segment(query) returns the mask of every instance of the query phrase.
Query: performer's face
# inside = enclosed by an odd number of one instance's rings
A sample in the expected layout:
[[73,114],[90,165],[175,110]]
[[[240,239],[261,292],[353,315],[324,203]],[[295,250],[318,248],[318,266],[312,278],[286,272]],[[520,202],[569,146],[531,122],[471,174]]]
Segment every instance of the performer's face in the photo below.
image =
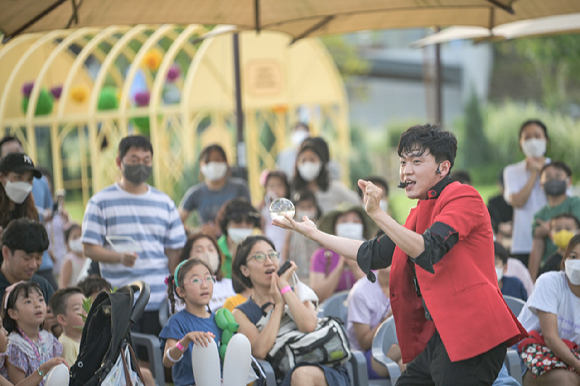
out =
[[[440,181],[448,172],[447,165],[443,165],[449,161],[446,161],[440,164],[436,162],[435,158],[430,152],[428,148],[421,153],[420,149],[413,149],[411,152],[402,154],[400,158],[400,180],[406,184],[405,191],[408,198],[413,199],[425,199],[427,196],[427,191]],[[439,166],[441,174],[436,172]]]

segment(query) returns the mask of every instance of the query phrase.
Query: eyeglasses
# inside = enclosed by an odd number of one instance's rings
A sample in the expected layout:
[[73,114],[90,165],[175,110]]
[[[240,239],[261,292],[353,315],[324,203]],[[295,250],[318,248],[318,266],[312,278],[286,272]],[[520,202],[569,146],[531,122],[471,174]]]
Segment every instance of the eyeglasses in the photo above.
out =
[[193,278],[190,282],[194,287],[199,288],[201,287],[203,282],[204,282],[207,284],[211,283],[214,284],[217,280],[215,276],[208,276],[203,279],[197,277]]
[[267,257],[269,257],[271,261],[275,262],[279,260],[280,254],[277,252],[271,252],[267,254],[259,253],[258,253],[249,257],[246,261],[248,261],[253,258],[259,263],[263,264],[266,260]]

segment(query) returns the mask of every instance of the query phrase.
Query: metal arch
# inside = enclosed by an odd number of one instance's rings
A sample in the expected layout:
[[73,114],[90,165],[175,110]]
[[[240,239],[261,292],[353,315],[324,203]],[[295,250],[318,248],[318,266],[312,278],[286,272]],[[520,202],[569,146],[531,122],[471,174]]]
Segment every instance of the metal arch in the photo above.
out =
[[26,113],[26,125],[31,127],[33,126],[34,108],[30,108],[30,106],[36,106],[41,87],[42,82],[51,65],[61,52],[68,48],[70,44],[74,42],[85,34],[99,30],[92,28],[81,28],[81,29],[74,31],[59,44],[53,50],[45,61],[38,74],[35,80],[33,88],[29,98],[29,107]]
[[[62,95],[68,95],[72,82],[79,69],[84,63],[86,59],[93,51],[94,47],[98,47],[100,43],[111,35],[119,31],[122,31],[128,27],[110,26],[100,32],[92,39],[89,42],[81,51],[77,56],[69,72],[63,85]],[[57,115],[57,120],[61,120],[63,117],[65,108],[69,98],[64,98],[59,104]]]
[[[5,107],[9,92],[16,77],[16,76],[28,59],[36,50],[45,44],[62,35],[67,35],[71,33],[71,31],[63,30],[55,30],[43,36],[32,45],[22,56],[16,64],[9,76],[1,97],[0,100],[0,120],[4,115]],[[34,131],[29,128],[27,130],[27,140],[29,147],[27,150],[29,155],[36,161],[37,150],[36,147],[36,140]],[[35,105],[33,108],[29,103],[28,109],[35,109]]]
[[170,30],[175,27],[172,25],[162,25],[151,35],[141,47],[130,66],[123,86],[119,100],[119,114],[121,118],[121,125],[127,125],[127,110],[129,90],[137,72],[146,53]]
[[[197,32],[202,28],[198,25],[190,25],[184,29],[174,41],[165,54],[157,73],[151,92],[151,98],[149,106],[149,116],[151,127],[151,138],[153,143],[157,143],[158,127],[158,123],[156,117],[156,113],[159,107],[161,96],[161,90],[165,82],[167,73],[176,56],[183,45],[187,44],[189,37]],[[158,172],[154,174],[154,181],[156,186],[160,186],[161,173],[160,172],[161,169],[159,157],[154,157],[154,170]],[[186,163],[193,160],[193,152],[186,152]],[[182,142],[186,147],[189,145],[188,140],[189,136],[185,135]]]

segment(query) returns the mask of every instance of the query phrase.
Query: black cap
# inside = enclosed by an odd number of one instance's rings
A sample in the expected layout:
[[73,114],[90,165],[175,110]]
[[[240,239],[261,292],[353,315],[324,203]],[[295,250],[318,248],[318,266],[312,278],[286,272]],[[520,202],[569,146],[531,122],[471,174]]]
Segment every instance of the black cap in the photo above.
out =
[[0,161],[0,172],[5,172],[9,171],[18,173],[22,173],[28,171],[32,171],[34,176],[39,179],[42,177],[42,173],[34,167],[34,164],[29,156],[23,153],[10,153],[3,157]]

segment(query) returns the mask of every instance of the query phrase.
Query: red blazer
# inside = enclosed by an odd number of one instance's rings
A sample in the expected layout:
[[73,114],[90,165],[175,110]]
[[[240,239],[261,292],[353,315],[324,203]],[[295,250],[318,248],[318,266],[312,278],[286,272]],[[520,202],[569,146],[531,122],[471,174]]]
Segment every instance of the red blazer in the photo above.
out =
[[390,296],[403,362],[408,363],[421,353],[437,329],[452,362],[468,359],[483,353],[504,342],[509,346],[526,337],[527,333],[506,304],[499,288],[495,271],[493,235],[489,213],[481,197],[473,187],[455,182],[446,186],[438,196],[435,190],[428,191],[428,200],[421,200],[408,216],[405,227],[421,234],[435,222],[445,223],[458,232],[459,241],[433,266],[435,273],[431,273],[416,265],[416,275],[424,301],[433,321],[426,320],[422,300],[416,293],[413,282],[413,264],[408,257],[398,246],[394,251],[390,275]]

